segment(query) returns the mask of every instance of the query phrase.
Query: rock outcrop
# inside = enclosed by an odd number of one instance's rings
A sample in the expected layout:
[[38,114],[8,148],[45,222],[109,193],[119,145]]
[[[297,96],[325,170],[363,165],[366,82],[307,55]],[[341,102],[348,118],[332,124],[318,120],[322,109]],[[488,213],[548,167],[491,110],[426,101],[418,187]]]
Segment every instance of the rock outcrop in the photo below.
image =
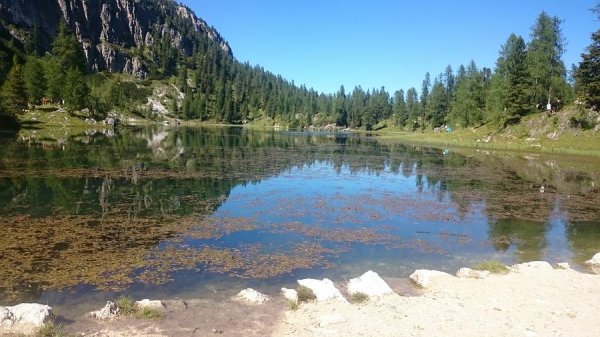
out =
[[18,40],[24,43],[27,37],[36,26],[40,31],[40,42],[44,50],[48,51],[53,37],[56,34],[60,20],[64,19],[69,27],[76,35],[81,44],[87,59],[89,69],[95,71],[102,70],[127,73],[142,78],[149,72],[143,58],[135,55],[135,50],[149,49],[155,54],[154,46],[159,43],[168,43],[184,55],[191,55],[199,39],[206,38],[215,43],[228,55],[233,55],[228,44],[215,29],[199,18],[188,8],[172,0],[99,0],[95,1],[77,0],[0,0],[0,27]]
[[430,287],[435,280],[441,278],[445,278],[447,277],[452,278],[453,276],[447,273],[439,271],[433,270],[428,270],[420,269],[422,270],[417,270],[410,275],[409,278],[418,285],[424,288]]
[[46,305],[26,303],[21,304],[10,307],[0,307],[0,335],[5,333],[10,334],[28,334],[33,332],[37,329],[41,327],[53,317],[53,313],[52,308]]
[[600,253],[596,253],[591,259],[585,262],[587,264],[595,266],[600,266]]
[[348,283],[347,289],[349,294],[353,295],[357,293],[362,293],[367,295],[371,297],[376,296],[381,296],[394,292],[385,281],[375,272],[371,271],[368,271],[359,277],[351,279]]
[[304,286],[312,290],[315,296],[317,301],[337,300],[341,302],[348,303],[339,290],[335,286],[331,280],[326,278],[322,280],[310,279],[297,280],[297,282],[302,286]]
[[99,310],[91,312],[87,315],[89,316],[96,319],[100,320],[104,320],[113,319],[118,316],[119,312],[120,311],[118,307],[114,302],[108,301],[107,301],[106,305],[102,308]]
[[237,294],[237,298],[246,302],[254,304],[261,304],[269,300],[268,296],[257,291],[251,288],[248,288],[241,291]]
[[470,278],[481,279],[486,278],[490,275],[490,271],[485,271],[475,270],[468,268],[461,268],[457,271],[456,276],[459,278]]

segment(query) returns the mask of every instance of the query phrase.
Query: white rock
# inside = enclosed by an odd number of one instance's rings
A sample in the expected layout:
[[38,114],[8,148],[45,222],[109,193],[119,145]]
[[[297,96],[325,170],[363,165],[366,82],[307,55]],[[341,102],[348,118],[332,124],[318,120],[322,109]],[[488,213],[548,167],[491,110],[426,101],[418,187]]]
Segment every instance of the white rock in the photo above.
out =
[[524,263],[512,265],[512,269],[518,272],[520,272],[532,269],[545,270],[552,270],[554,269],[551,264],[545,261],[533,261]]
[[293,302],[298,302],[298,294],[296,290],[294,289],[281,288],[281,292],[282,292],[284,297],[289,300]]
[[441,278],[453,278],[453,276],[447,273],[435,270],[426,270],[420,269],[422,270],[417,270],[410,275],[410,279],[420,286],[424,288],[429,287],[431,283],[434,279]]
[[140,308],[160,309],[163,309],[164,307],[163,303],[159,300],[155,300],[143,299],[144,300],[136,301],[136,306]]
[[585,262],[587,264],[598,266],[600,266],[600,253],[596,253],[591,259]]
[[367,295],[371,297],[374,296],[381,296],[386,294],[393,293],[393,291],[385,281],[375,272],[371,271],[368,271],[360,277],[351,279],[348,283],[347,288],[349,294],[353,295],[357,293],[362,293]]
[[563,269],[567,270],[571,269],[570,264],[566,262],[561,262],[563,263],[557,263],[557,268],[559,269]]
[[248,288],[241,291],[237,294],[237,298],[245,301],[251,303],[257,304],[261,304],[269,300],[269,297],[251,288]]
[[88,315],[93,318],[100,320],[104,320],[111,319],[115,318],[119,313],[119,309],[116,304],[110,301],[107,301],[106,305],[101,309],[97,311],[90,312]]
[[0,334],[8,333],[15,334],[29,334],[33,332],[44,325],[48,320],[52,319],[53,315],[52,308],[46,305],[26,303],[8,307],[0,307]]
[[317,301],[326,301],[334,299],[338,300],[345,303],[349,303],[343,296],[340,291],[336,288],[331,280],[326,278],[322,280],[310,279],[297,280],[300,285],[311,289],[316,297]]
[[460,268],[456,274],[457,278],[467,278],[482,279],[486,278],[490,275],[490,271],[483,271],[475,270],[468,268]]

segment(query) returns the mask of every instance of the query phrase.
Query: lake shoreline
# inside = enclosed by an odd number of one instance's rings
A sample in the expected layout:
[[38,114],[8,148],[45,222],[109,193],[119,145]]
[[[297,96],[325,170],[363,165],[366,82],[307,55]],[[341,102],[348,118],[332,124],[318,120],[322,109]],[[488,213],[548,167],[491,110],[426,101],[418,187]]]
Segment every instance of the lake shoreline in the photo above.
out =
[[[511,266],[507,274],[471,275],[457,273],[458,277],[439,272],[430,273],[425,288],[414,285],[419,295],[399,294],[395,286],[392,293],[368,298],[365,303],[351,303],[354,299],[345,292],[346,282],[338,282],[334,285],[343,292],[350,302],[339,298],[301,303],[297,309],[292,309],[282,294],[270,294],[270,299],[262,304],[252,304],[233,297],[228,300],[214,301],[206,299],[162,300],[161,317],[157,319],[122,317],[99,321],[84,313],[78,318],[62,328],[68,333],[93,337],[116,336],[179,336],[198,335],[299,337],[320,336],[409,336],[550,336],[595,336],[600,329],[600,323],[596,318],[600,305],[600,275],[583,273],[572,269],[566,264],[551,265],[546,262],[538,261]],[[60,315],[56,323],[61,324]]]

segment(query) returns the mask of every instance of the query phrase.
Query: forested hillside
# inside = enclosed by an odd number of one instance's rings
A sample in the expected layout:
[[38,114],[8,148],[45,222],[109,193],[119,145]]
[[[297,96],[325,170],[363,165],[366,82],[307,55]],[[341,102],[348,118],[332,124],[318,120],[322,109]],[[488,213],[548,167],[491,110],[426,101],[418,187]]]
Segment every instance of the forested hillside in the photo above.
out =
[[[450,65],[437,76],[426,74],[420,88],[410,88],[389,93],[385,88],[365,89],[359,86],[347,91],[343,86],[335,93],[320,93],[274,74],[260,67],[237,61],[228,45],[217,32],[185,7],[170,0],[102,0],[93,5],[81,0],[68,0],[70,6],[56,7],[60,14],[54,23],[40,15],[49,1],[16,2],[0,0],[0,79],[3,117],[14,118],[25,109],[45,103],[62,103],[70,113],[83,117],[104,118],[107,114],[134,115],[149,119],[175,118],[238,124],[267,121],[295,128],[333,124],[342,127],[377,129],[386,126],[414,130],[444,126],[463,127],[492,124],[500,128],[516,123],[525,115],[546,110],[549,102],[555,111],[581,97],[594,106],[593,93],[597,88],[597,56],[585,57],[580,70],[574,64],[568,72],[561,58],[566,42],[561,33],[561,19],[541,13],[533,24],[528,39],[512,34],[500,48],[495,69],[481,68],[472,60],[454,70]],[[153,101],[160,85],[176,93],[160,96],[167,111],[158,110]],[[590,53],[596,53],[599,33],[595,33]],[[106,22],[115,23],[114,28],[106,29]]]

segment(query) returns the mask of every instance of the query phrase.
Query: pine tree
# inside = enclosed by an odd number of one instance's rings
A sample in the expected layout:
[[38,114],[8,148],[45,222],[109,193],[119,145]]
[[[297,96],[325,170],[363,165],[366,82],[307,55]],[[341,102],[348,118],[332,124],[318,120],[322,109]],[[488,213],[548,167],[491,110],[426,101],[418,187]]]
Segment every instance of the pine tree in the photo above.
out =
[[71,111],[78,110],[85,108],[89,100],[89,88],[86,83],[84,74],[78,69],[73,67],[68,70],[65,77],[65,84],[63,92],[63,95],[66,105]]
[[74,34],[68,32],[67,26],[65,21],[61,20],[59,24],[58,35],[54,40],[52,46],[52,54],[58,61],[63,72],[67,72],[71,68],[75,68],[85,75],[86,71],[86,59],[82,48]]
[[13,60],[13,66],[9,72],[6,80],[2,86],[0,93],[1,95],[4,113],[9,116],[15,116],[27,108],[27,103],[25,86],[23,77],[22,66],[18,63],[16,55]]
[[24,80],[27,94],[29,102],[33,104],[39,104],[44,95],[46,91],[46,81],[44,71],[42,66],[39,60],[35,57],[29,56],[27,60],[23,70],[24,74]]
[[[582,59],[578,68],[575,68],[576,89],[581,92],[587,104],[595,109],[600,109],[600,30],[598,30],[592,34],[592,43],[587,47],[586,52],[581,55]],[[600,20],[600,3],[594,7],[593,11],[597,14]]]
[[404,91],[402,89],[395,92],[393,102],[392,113],[394,120],[395,126],[404,126],[407,118],[408,118],[405,99],[404,95]]
[[546,13],[542,11],[531,30],[531,40],[528,47],[527,58],[528,70],[532,80],[532,101],[534,105],[545,108],[546,103],[559,99],[564,99],[566,87],[566,70],[561,58],[564,51],[564,40],[561,33],[561,20],[556,17],[551,17]]

